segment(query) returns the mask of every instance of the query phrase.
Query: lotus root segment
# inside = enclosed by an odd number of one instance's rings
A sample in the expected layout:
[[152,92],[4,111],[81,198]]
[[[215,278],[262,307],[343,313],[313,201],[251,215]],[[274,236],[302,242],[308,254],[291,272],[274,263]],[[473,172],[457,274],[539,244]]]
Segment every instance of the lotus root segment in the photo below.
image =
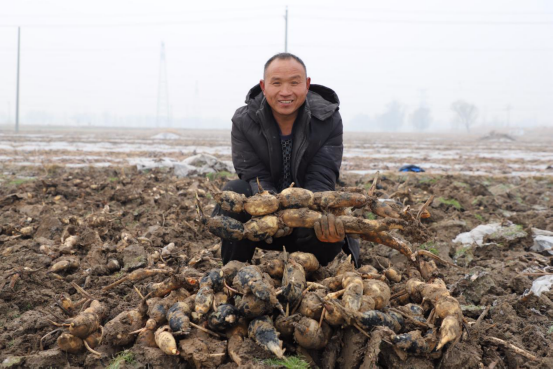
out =
[[312,210],[305,208],[300,209],[289,209],[283,210],[279,212],[279,217],[282,223],[286,226],[293,228],[297,228],[301,227],[308,228],[313,228],[315,223],[321,220],[322,215],[320,212]]
[[286,209],[298,208],[309,207],[313,206],[314,200],[314,195],[311,191],[301,188],[291,187],[283,190],[278,196],[280,203],[281,208]]
[[248,198],[247,199],[244,205],[244,210],[253,216],[262,216],[266,215],[271,214],[278,210],[279,206],[279,201],[277,197],[273,195],[268,192],[264,191]]
[[253,218],[246,222],[244,226],[244,236],[252,241],[262,241],[274,235],[278,231],[279,227],[278,222],[278,218],[273,215],[268,215],[258,218]]
[[244,204],[247,198],[242,194],[237,193],[232,191],[223,191],[214,195],[215,200],[220,204],[222,210],[235,213],[241,213],[244,209]]
[[339,192],[331,191],[321,192],[315,193],[314,200],[315,204],[322,209],[331,208],[337,208],[352,207],[359,208],[364,206],[367,202],[367,198],[364,194],[357,193]]

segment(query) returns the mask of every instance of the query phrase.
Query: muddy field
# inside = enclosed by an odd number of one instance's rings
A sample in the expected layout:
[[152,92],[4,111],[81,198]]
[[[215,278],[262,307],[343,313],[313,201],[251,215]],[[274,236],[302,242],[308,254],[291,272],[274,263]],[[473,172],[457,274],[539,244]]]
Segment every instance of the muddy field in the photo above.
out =
[[[106,140],[94,135],[61,133],[59,138],[39,132],[15,137],[5,132],[0,138],[0,154],[3,172],[0,181],[0,357],[3,367],[56,368],[107,368],[161,368],[193,366],[232,368],[238,366],[227,356],[224,341],[194,328],[186,339],[202,342],[209,349],[209,358],[198,361],[191,352],[169,357],[156,348],[102,344],[95,348],[102,356],[85,351],[72,355],[59,350],[55,342],[61,331],[48,334],[69,317],[60,306],[61,294],[78,302],[82,297],[75,285],[110,307],[105,322],[138,305],[141,299],[133,286],[144,294],[150,284],[167,279],[161,274],[135,283],[125,282],[106,292],[103,288],[140,268],[170,268],[177,272],[188,266],[202,272],[221,266],[219,241],[200,225],[193,197],[198,190],[204,209],[208,214],[215,204],[211,194],[233,175],[176,179],[170,165],[197,152],[208,152],[228,161],[229,150],[227,133],[180,138],[164,135],[154,141],[152,133],[134,133],[132,139],[123,131]],[[376,169],[382,171],[378,194],[417,207],[434,194],[430,218],[422,220],[431,236],[427,243],[412,245],[414,249],[424,248],[457,266],[439,265],[434,275],[443,278],[452,294],[462,305],[466,328],[459,343],[447,347],[441,355],[410,355],[403,361],[383,342],[377,367],[412,368],[553,368],[553,290],[543,292],[539,297],[529,292],[535,279],[552,272],[553,258],[547,253],[531,252],[536,230],[553,231],[553,177],[552,172],[553,146],[544,139],[519,138],[515,141],[477,141],[473,138],[449,139],[420,136],[415,144],[406,136],[397,139],[351,136],[347,139],[342,185],[370,187]],[[353,328],[334,329],[334,342],[339,348],[336,366],[342,368],[356,367],[362,364],[369,339]],[[362,264],[374,266],[380,273],[390,264],[403,273],[402,284],[408,277],[409,264],[405,257],[392,249],[362,240]],[[269,354],[246,337],[240,353],[249,367],[269,367],[274,364]],[[460,234],[489,223],[499,223],[500,230],[486,236],[481,246],[452,242]],[[430,170],[425,173],[397,173],[397,166],[416,163]],[[53,274],[52,265],[61,260],[78,260],[76,267]],[[78,241],[68,253],[53,252],[71,236],[78,236]],[[275,252],[258,252],[253,261],[257,265],[274,256]],[[312,365],[326,367],[321,352],[311,352]],[[291,343],[286,354],[302,356]],[[164,255],[162,249],[173,242],[175,249]],[[110,260],[116,260],[121,269],[108,267]],[[493,339],[500,339],[512,346],[499,343]],[[155,163],[169,164],[159,169]]]

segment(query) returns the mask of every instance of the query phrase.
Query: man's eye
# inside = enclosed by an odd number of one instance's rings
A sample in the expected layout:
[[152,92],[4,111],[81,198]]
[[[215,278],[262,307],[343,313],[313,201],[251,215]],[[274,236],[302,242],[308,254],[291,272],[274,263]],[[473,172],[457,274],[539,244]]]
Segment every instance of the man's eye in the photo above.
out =
[[296,82],[292,82],[293,87],[294,86],[296,86],[300,83]]
[[274,82],[273,85],[278,86],[280,85],[280,82]]

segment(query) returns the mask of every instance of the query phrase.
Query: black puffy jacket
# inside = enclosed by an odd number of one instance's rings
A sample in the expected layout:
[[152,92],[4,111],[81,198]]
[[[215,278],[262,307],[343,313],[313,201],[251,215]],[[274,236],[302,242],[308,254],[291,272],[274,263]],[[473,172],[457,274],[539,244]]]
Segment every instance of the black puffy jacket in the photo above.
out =
[[[343,148],[342,136],[343,132],[342,120],[339,111],[339,99],[334,91],[324,86],[311,84],[305,103],[301,107],[293,127],[293,148],[291,160],[291,174],[296,186],[316,192],[334,190],[342,160]],[[246,98],[247,105],[238,109],[232,119],[232,153],[233,163],[239,178],[250,183],[253,193],[258,193],[256,180],[258,177],[264,189],[277,192],[277,185],[282,175],[282,154],[279,129],[259,84],[249,91]]]
[[[306,100],[299,112],[293,127],[293,148],[291,162],[292,179],[296,186],[316,192],[335,190],[335,185],[339,176],[343,152],[343,127],[339,109],[339,99],[334,91],[324,86],[311,84]],[[254,194],[258,192],[257,177],[263,188],[277,193],[277,185],[282,175],[282,153],[279,129],[271,110],[262,93],[259,83],[249,91],[246,98],[247,105],[238,109],[232,119],[233,124],[231,136],[233,164],[240,179],[248,182]],[[344,251],[352,255],[357,267],[359,256],[359,241],[348,236],[344,245]]]

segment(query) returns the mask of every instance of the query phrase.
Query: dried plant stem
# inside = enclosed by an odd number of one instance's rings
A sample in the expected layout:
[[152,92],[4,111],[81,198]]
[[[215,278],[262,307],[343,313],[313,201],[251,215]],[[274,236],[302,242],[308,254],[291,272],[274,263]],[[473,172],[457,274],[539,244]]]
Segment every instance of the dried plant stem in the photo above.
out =
[[531,353],[512,344],[498,338],[489,336],[484,338],[487,342],[498,345],[502,346],[511,350],[517,354],[522,356],[530,360],[534,361],[538,361],[540,359]]

